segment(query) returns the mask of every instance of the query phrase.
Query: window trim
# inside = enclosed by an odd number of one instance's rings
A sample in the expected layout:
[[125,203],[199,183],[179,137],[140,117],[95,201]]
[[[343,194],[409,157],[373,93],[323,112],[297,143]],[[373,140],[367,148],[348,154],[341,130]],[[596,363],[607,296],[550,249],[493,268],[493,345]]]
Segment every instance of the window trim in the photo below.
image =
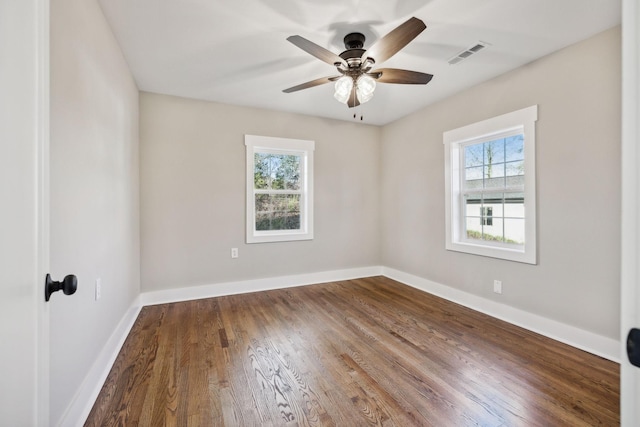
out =
[[[538,117],[538,105],[532,106],[451,130],[443,133],[443,143],[445,147],[445,201],[446,249],[454,251],[531,264],[537,264],[536,211],[535,143],[535,123]],[[520,128],[524,135],[524,167],[525,171],[524,182],[525,206],[525,243],[520,249],[506,245],[484,244],[478,242],[471,242],[462,235],[462,222],[464,211],[462,200],[460,159],[462,148],[472,142],[477,143],[489,141]]]
[[[313,240],[313,155],[315,147],[315,141],[251,135],[245,135],[246,157],[246,244],[306,240]],[[261,152],[298,155],[302,156],[301,167],[300,213],[300,230],[277,230],[259,231],[255,229],[255,197],[254,174],[255,166],[254,161],[256,152]]]

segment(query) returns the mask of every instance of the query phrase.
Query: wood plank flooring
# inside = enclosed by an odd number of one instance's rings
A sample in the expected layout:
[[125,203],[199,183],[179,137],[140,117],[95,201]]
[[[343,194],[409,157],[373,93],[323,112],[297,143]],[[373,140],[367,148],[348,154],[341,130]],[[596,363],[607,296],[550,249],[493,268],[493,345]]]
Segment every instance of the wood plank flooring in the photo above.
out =
[[144,307],[121,351],[86,422],[86,426],[510,426],[619,426],[619,365],[380,276],[303,287]]

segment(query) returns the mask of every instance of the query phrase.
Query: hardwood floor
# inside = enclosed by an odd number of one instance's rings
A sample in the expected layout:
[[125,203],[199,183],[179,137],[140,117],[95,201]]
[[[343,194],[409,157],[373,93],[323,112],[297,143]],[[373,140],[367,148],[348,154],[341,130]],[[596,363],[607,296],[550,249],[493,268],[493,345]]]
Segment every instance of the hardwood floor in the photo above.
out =
[[271,291],[144,307],[119,355],[88,418],[86,426],[358,426],[365,425],[394,426],[574,426],[619,425],[619,365],[469,309],[419,291],[381,276],[362,279]]

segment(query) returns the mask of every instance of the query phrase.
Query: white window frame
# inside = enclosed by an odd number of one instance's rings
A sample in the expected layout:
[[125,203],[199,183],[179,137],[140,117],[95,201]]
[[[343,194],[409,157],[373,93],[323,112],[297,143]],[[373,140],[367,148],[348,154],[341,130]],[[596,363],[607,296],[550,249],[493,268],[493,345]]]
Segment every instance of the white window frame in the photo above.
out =
[[[245,135],[246,155],[246,243],[258,243],[309,240],[313,239],[313,155],[315,147],[314,141],[251,135]],[[255,153],[266,153],[289,154],[301,156],[300,185],[300,230],[276,230],[260,231],[255,229],[255,196],[256,192],[254,183]]]
[[[445,146],[445,203],[446,249],[466,253],[532,264],[537,264],[536,202],[535,151],[535,123],[537,119],[538,105],[529,107],[448,131],[443,133],[443,142]],[[462,174],[464,170],[461,164],[462,152],[465,145],[489,141],[507,133],[511,133],[520,129],[524,135],[524,146],[525,244],[520,246],[491,243],[468,239],[464,234],[464,196],[461,186],[463,181]]]

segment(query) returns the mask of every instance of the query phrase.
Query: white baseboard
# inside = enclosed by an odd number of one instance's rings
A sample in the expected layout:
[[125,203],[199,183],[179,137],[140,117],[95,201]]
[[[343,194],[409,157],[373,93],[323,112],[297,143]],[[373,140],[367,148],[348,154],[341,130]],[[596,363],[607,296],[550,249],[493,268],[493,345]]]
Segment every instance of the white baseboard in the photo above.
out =
[[141,293],[141,302],[143,306],[222,296],[301,286],[381,275],[383,267],[377,266],[367,267],[304,274],[242,281],[221,283],[192,287],[168,289],[159,291]]
[[391,268],[383,267],[382,275],[397,281],[472,309],[521,327],[588,352],[615,362],[620,363],[620,341],[606,337],[569,325],[490,300],[441,284]]
[[131,305],[108,340],[87,374],[80,387],[76,393],[72,401],[59,422],[58,426],[83,426],[116,359],[139,314],[141,306],[139,298],[135,298]]

